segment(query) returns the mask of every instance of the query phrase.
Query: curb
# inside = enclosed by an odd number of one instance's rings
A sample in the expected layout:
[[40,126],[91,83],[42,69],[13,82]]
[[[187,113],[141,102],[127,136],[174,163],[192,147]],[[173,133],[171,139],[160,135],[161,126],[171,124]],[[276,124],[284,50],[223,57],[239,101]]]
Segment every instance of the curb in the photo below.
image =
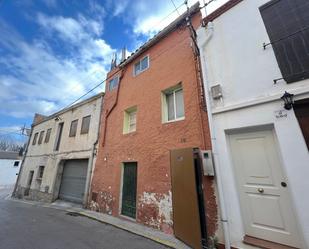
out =
[[134,230],[132,230],[124,226],[119,225],[110,223],[107,222],[99,219],[84,212],[75,212],[86,217],[97,221],[102,223],[110,225],[115,227],[126,231],[139,236],[149,239],[165,246],[168,246],[169,248],[173,248],[177,249],[177,245],[166,240],[159,239],[159,238],[140,233]]

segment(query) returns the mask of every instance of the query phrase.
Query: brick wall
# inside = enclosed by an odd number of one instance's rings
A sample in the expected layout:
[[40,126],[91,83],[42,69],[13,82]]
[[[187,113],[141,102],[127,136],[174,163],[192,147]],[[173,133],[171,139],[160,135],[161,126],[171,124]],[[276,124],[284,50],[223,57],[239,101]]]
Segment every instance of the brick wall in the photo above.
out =
[[[190,35],[187,28],[182,26],[161,40],[128,65],[123,70],[115,69],[107,76],[117,73],[121,75],[120,83],[118,88],[110,92],[106,90],[102,115],[102,122],[98,154],[92,184],[92,199],[89,203],[89,207],[98,211],[118,216],[120,212],[121,172],[123,162],[137,161],[138,165],[137,194],[137,222],[159,229],[167,233],[173,233],[171,190],[170,160],[169,151],[176,148],[197,147],[204,149],[211,149],[209,132],[207,124],[207,114],[200,107],[199,90],[194,56],[192,52]],[[162,91],[179,83],[182,83],[184,98],[185,120],[162,124],[161,95]],[[204,177],[205,197],[208,216],[208,231],[214,235],[217,223],[217,208],[212,179]],[[137,131],[132,133],[123,134],[123,127],[124,111],[131,106],[137,106]],[[150,61],[150,68],[137,76],[133,76],[133,64],[145,55],[149,55]],[[195,26],[199,25],[201,17],[198,12],[193,21]]]

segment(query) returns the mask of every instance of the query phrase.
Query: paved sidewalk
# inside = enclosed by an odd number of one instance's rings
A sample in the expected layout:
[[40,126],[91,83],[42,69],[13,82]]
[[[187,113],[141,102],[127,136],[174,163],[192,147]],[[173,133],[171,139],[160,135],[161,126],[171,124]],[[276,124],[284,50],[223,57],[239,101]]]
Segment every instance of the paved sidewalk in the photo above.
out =
[[33,201],[23,200],[7,197],[8,200],[19,202],[27,203],[32,205],[63,210],[70,212],[74,215],[80,215],[108,224],[112,225],[116,227],[124,230],[144,237],[172,248],[183,249],[191,249],[186,245],[174,237],[174,236],[166,234],[157,230],[123,219],[114,217],[110,215],[105,214],[84,209],[79,205],[66,202],[62,201],[57,201],[53,203],[45,203]]

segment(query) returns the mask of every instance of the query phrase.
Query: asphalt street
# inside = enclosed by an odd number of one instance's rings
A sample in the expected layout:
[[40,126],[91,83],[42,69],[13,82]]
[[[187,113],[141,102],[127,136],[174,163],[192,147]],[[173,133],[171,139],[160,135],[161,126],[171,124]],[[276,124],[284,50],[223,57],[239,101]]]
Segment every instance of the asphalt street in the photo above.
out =
[[65,211],[37,206],[5,199],[10,193],[10,189],[0,189],[0,249],[159,249],[167,247],[150,240],[130,233],[112,226],[98,222],[82,216],[71,216]]

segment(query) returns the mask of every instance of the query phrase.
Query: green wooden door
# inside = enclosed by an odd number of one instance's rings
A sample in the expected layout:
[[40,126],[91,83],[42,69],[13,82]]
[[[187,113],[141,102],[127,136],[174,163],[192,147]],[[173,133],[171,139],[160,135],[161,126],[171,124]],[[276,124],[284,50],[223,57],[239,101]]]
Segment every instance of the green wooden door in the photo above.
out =
[[137,179],[137,163],[134,162],[130,163],[124,163],[123,174],[123,178],[122,199],[122,205],[121,214],[134,218],[136,217],[136,199]]

